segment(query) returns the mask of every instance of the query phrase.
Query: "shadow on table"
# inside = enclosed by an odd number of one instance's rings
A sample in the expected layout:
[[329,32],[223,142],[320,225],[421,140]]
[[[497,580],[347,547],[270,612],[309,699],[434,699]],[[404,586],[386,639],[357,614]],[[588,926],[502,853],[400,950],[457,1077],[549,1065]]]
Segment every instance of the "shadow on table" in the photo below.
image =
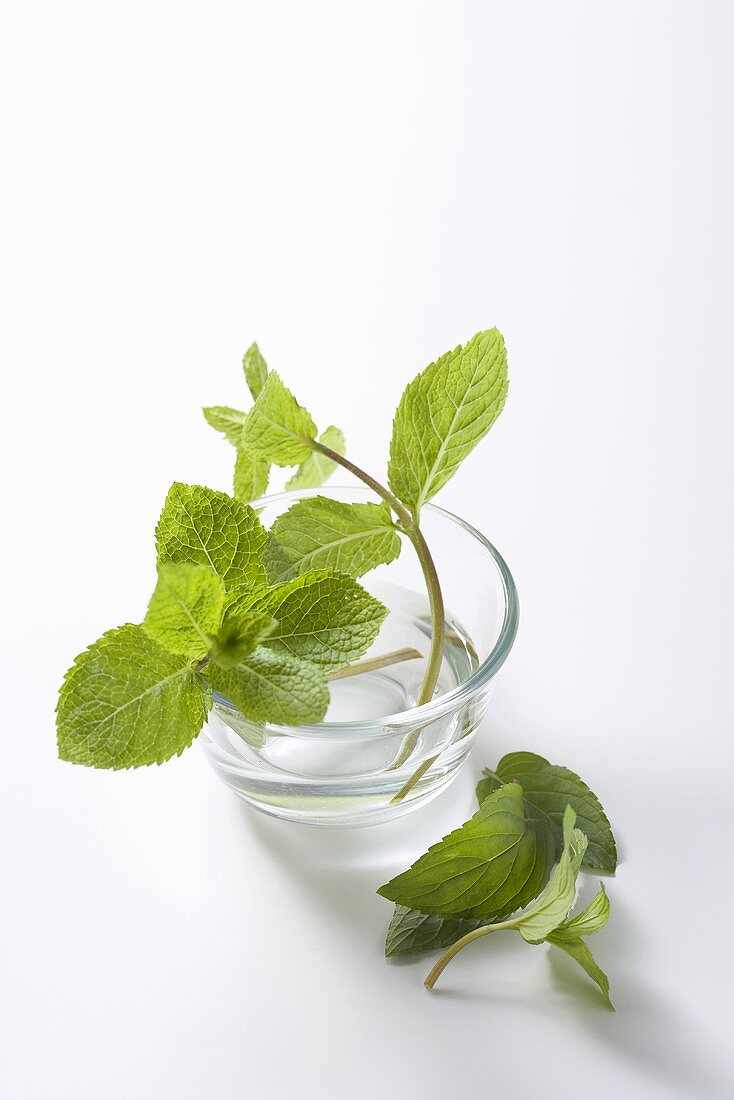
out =
[[[442,998],[572,1014],[593,1040],[676,1094],[701,1099],[734,1095],[725,1067],[726,1052],[719,1050],[697,1021],[694,1005],[675,1005],[645,985],[640,976],[646,940],[627,906],[613,899],[613,921],[589,943],[603,968],[609,973],[616,1013],[609,1012],[595,987],[571,959],[555,948],[544,948],[558,1000],[550,990],[548,1008],[518,992],[504,996],[493,990],[470,987],[459,990],[446,983],[432,995]],[[348,830],[315,829],[267,818],[242,806],[243,823],[304,888],[304,893],[329,912],[329,920],[347,923],[356,937],[375,944],[375,951],[380,951],[392,907],[374,893],[379,886],[472,813],[473,783],[462,775],[442,799],[386,826]],[[518,949],[510,935],[505,942],[492,943],[493,950],[502,954]],[[431,960],[429,955],[391,961],[391,965],[417,965]],[[590,875],[584,883],[584,893],[592,894],[597,884]]]

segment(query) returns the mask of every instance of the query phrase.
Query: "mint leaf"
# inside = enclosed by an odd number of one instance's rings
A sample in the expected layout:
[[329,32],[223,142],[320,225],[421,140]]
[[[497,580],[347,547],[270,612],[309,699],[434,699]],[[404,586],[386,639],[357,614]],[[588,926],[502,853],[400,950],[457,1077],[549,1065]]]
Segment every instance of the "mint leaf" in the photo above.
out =
[[339,669],[360,657],[373,644],[388,610],[356,582],[345,574],[320,571],[302,575],[281,585],[253,594],[245,594],[231,609],[233,616],[245,610],[265,612],[278,619],[277,625],[265,644],[269,649],[313,663],[328,671]]
[[424,503],[436,494],[453,475],[461,462],[489,430],[504,406],[508,385],[506,353],[503,338],[496,328],[476,334],[464,347],[458,347],[431,364],[408,385],[401,399],[394,419],[388,472],[390,487],[397,497],[417,515]]
[[211,637],[221,626],[225,596],[224,585],[220,578],[207,566],[180,563],[160,566],[156,588],[150,601],[143,626],[147,634],[170,652],[191,659],[202,659],[210,649]]
[[215,406],[203,408],[202,412],[208,423],[219,432],[223,433],[229,442],[237,447],[246,418],[246,413],[229,407]]
[[[566,919],[575,899],[576,881],[587,844],[587,837],[575,827],[576,815],[570,804],[566,809],[563,821],[564,849],[547,889],[538,902],[514,920],[515,926],[526,941],[535,944],[540,943]],[[495,792],[487,801],[497,796]]]
[[270,530],[271,538],[265,556],[265,565],[270,579],[282,581],[311,570],[330,568],[357,578],[379,565],[393,561],[400,552],[401,544],[387,504],[361,503],[350,504],[318,496],[297,502],[285,513],[276,519]]
[[401,905],[396,905],[386,936],[385,951],[386,957],[403,956],[431,951],[449,946],[465,934],[481,926],[482,921],[445,918],[434,915],[427,915]]
[[269,463],[246,448],[242,445],[238,446],[234,473],[233,488],[235,499],[246,502],[256,500],[266,492],[268,486],[270,467]]
[[610,914],[610,903],[603,884],[600,884],[600,890],[585,909],[573,917],[565,921],[554,930],[553,934],[555,943],[570,942],[599,931],[607,924]]
[[78,657],[64,679],[57,706],[57,730],[59,755],[62,760],[94,767],[120,769],[162,762],[182,752],[196,738],[212,702],[208,682],[188,662],[165,651],[138,626],[127,624],[105,634]]
[[[609,821],[599,800],[580,777],[568,768],[552,765],[544,757],[528,752],[517,752],[504,756],[494,771],[503,782],[517,781],[522,785],[529,813],[546,818],[550,822],[556,841],[556,853],[559,857],[563,849],[563,835],[562,822],[566,805],[570,804],[577,813],[579,827],[589,840],[584,866],[612,874],[616,868],[617,854],[615,841]],[[481,780],[477,788],[477,796],[480,802],[499,785],[495,778]]]
[[271,634],[276,625],[276,620],[264,613],[252,613],[234,617],[227,615],[218,634],[211,642],[211,660],[223,668],[232,668],[238,665],[256,649],[259,644]]
[[[336,468],[337,464],[334,460],[318,452],[313,452],[286,483],[286,490],[314,488],[320,487],[331,475]],[[330,426],[319,436],[319,442],[341,455],[345,454],[346,444],[344,434],[338,427]]]
[[210,677],[214,688],[227,698],[248,718],[254,721],[281,724],[298,724],[320,722],[328,708],[329,696],[325,673],[314,666],[290,656],[259,648],[234,669],[225,669],[216,665],[210,666]]
[[597,984],[609,1007],[614,1011],[614,1007],[610,998],[610,987],[608,977],[597,964],[591,951],[583,940],[559,940],[557,932],[551,932],[547,938],[548,942],[560,948],[576,961],[593,981]]
[[268,375],[268,369],[265,361],[261,354],[257,343],[253,343],[244,354],[242,362],[247,384],[254,400],[258,397],[264,385]]
[[267,579],[262,561],[267,539],[266,533],[252,508],[224,494],[199,486],[175,483],[169,491],[156,530],[158,564],[186,562],[208,566],[222,579],[228,594],[240,587],[261,584]]
[[408,870],[379,889],[377,893],[399,904],[430,914],[485,920],[510,913],[526,904],[540,893],[547,881],[553,861],[553,839],[549,826],[543,821],[526,819],[521,788],[515,784],[507,784],[492,794],[469,821],[432,847]]
[[242,435],[241,444],[264,459],[281,466],[295,465],[305,462],[313,450],[312,443],[316,436],[316,427],[308,412],[298,404],[295,398],[285,386],[276,372],[270,372],[248,417]]

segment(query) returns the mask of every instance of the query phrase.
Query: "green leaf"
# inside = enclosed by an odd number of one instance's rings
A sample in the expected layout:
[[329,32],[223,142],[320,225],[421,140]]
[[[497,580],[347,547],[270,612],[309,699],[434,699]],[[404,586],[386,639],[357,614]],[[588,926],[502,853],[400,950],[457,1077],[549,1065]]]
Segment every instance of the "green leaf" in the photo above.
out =
[[388,610],[355,581],[344,574],[319,571],[306,574],[257,594],[246,595],[231,608],[233,616],[244,610],[266,612],[278,620],[277,626],[265,643],[269,649],[313,663],[328,671],[338,670],[360,657],[373,644]]
[[[587,837],[575,827],[576,815],[570,804],[566,809],[563,821],[564,849],[547,889],[538,902],[515,919],[515,925],[527,942],[535,944],[540,943],[566,919],[575,899],[576,881],[587,845]],[[497,795],[490,795],[488,801]]]
[[385,953],[387,957],[416,954],[447,947],[463,936],[481,925],[482,921],[445,918],[434,915],[427,915],[401,905],[396,905],[386,936]]
[[283,581],[308,571],[328,568],[358,577],[379,565],[393,561],[400,554],[401,544],[387,504],[361,503],[350,504],[318,496],[300,501],[275,520],[270,530],[273,542],[268,545],[265,556],[265,565],[270,579]]
[[147,634],[170,652],[192,659],[203,658],[211,647],[211,636],[217,632],[222,622],[225,594],[223,582],[208,566],[179,563],[159,567],[157,586],[150,601],[143,626]]
[[548,942],[560,948],[578,963],[587,974],[599,987],[610,1009],[615,1010],[610,998],[610,989],[608,977],[597,964],[591,951],[585,943],[580,939],[568,941],[559,939],[555,931],[546,938]]
[[266,492],[269,480],[270,466],[268,462],[259,457],[243,446],[238,446],[234,473],[233,488],[235,498],[241,501],[247,502],[258,499]]
[[458,347],[431,364],[408,385],[399,404],[394,420],[389,463],[389,484],[395,495],[417,515],[423,504],[437,493],[455,473],[460,463],[487,433],[503,408],[508,388],[507,363],[503,338],[496,328],[476,334],[464,347]]
[[553,934],[555,943],[570,942],[599,931],[607,924],[610,914],[610,903],[603,884],[600,883],[600,890],[585,909],[573,917],[565,921],[554,930]]
[[233,408],[220,406],[202,408],[203,413],[208,423],[219,432],[223,433],[229,442],[236,446],[238,445],[247,414]]
[[[495,770],[502,782],[517,781],[522,785],[529,813],[544,817],[551,822],[556,842],[556,853],[559,857],[563,847],[562,821],[566,805],[570,804],[577,813],[579,827],[587,836],[589,843],[585,859],[585,867],[611,873],[616,869],[617,857],[616,845],[609,821],[598,798],[578,775],[567,768],[550,764],[545,758],[529,752],[517,752],[504,756]],[[479,803],[500,784],[494,779],[481,780],[477,788]]]
[[253,509],[245,504],[226,495],[203,487],[175,483],[170,489],[156,529],[158,564],[187,562],[209,566],[222,580],[229,594],[242,586],[250,586],[265,583],[266,576],[262,560],[267,540],[266,533]]
[[317,434],[316,427],[309,413],[299,405],[295,398],[285,386],[276,372],[270,372],[264,386],[247,418],[241,441],[242,445],[264,459],[281,466],[295,465],[306,462],[313,449],[312,444]]
[[214,688],[227,698],[248,718],[254,721],[281,724],[298,724],[320,722],[328,708],[329,696],[325,672],[306,662],[259,647],[235,669],[225,669],[216,665],[210,666],[210,677]]
[[431,848],[409,869],[379,889],[379,894],[399,904],[427,913],[442,916],[473,918],[483,921],[508,914],[525,905],[539,894],[548,880],[553,861],[553,837],[546,822],[526,819],[521,788],[514,783],[502,787],[486,800],[472,819]]
[[234,617],[227,615],[217,636],[211,641],[211,660],[223,668],[232,668],[238,665],[255,650],[260,643],[270,635],[277,624],[270,615],[262,613],[252,613]]
[[261,354],[257,343],[253,343],[244,354],[242,363],[247,384],[254,400],[258,397],[263,388],[268,375],[268,368],[264,359]]
[[264,556],[264,564],[270,585],[281,583],[281,578],[288,578],[292,579],[290,559],[273,534],[272,526],[268,533],[268,540]]
[[[314,488],[320,487],[331,475],[338,465],[334,460],[318,452],[314,451],[286,483],[286,490]],[[334,426],[330,426],[319,436],[319,442],[341,455],[345,454],[346,444],[344,434],[340,429]]]
[[63,760],[99,768],[121,769],[162,762],[182,752],[196,738],[212,702],[207,680],[182,659],[165,651],[138,626],[127,624],[104,635],[78,657],[64,679],[57,706],[57,729],[59,757]]

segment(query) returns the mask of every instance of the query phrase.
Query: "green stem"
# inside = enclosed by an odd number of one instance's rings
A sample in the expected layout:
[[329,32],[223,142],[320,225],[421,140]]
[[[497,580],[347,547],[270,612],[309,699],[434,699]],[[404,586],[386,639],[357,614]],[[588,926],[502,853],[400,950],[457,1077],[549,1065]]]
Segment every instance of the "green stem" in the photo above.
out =
[[506,929],[512,929],[516,927],[516,921],[507,921],[480,927],[460,938],[441,956],[426,978],[424,984],[427,989],[432,989],[442,972],[459,951],[475,940],[494,931]]
[[494,780],[501,784],[502,786],[507,785],[507,781],[503,779],[495,772],[488,768],[484,768],[483,773],[485,776]]
[[370,475],[334,450],[316,441],[310,441],[312,448],[346,469],[363,482],[385,501],[396,514],[400,522],[400,528],[413,544],[422,569],[428,594],[432,625],[431,632],[431,643],[425,675],[417,705],[421,706],[433,698],[444,655],[445,641],[445,612],[439,579],[430,551],[421,531],[417,520],[392,492]]
[[382,669],[398,663],[421,658],[422,654],[418,650],[411,647],[406,647],[380,656],[356,662],[328,675],[328,679],[331,681]]

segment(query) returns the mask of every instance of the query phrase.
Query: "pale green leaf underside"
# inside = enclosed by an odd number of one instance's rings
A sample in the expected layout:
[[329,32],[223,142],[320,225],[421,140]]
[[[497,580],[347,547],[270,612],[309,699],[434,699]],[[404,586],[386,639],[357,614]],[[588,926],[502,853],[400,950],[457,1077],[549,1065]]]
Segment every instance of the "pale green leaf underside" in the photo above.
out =
[[325,715],[329,699],[325,672],[291,656],[260,647],[235,668],[228,670],[212,665],[210,674],[213,687],[227,698],[248,718],[254,721],[281,724],[298,724],[319,722]]
[[387,957],[411,955],[448,947],[460,938],[481,925],[482,921],[439,917],[435,915],[427,915],[401,905],[396,905],[386,936],[385,953]]
[[262,560],[268,538],[253,508],[224,494],[199,486],[176,483],[170,489],[156,529],[158,564],[187,562],[209,566],[222,580],[228,593],[242,586],[262,584],[266,579]]
[[269,463],[242,445],[238,445],[233,480],[233,490],[235,498],[246,503],[260,498],[266,492],[269,479],[270,467]]
[[277,624],[275,619],[267,613],[251,613],[235,617],[227,615],[217,636],[211,642],[211,660],[224,668],[232,668],[239,664],[255,650],[272,632]]
[[598,932],[607,924],[610,914],[610,903],[603,884],[600,884],[600,889],[586,908],[554,929],[554,943],[573,941]]
[[268,369],[257,343],[253,343],[243,355],[243,367],[247,384],[254,400],[258,398],[268,376]]
[[539,894],[547,882],[553,860],[553,838],[549,827],[544,821],[526,821],[521,788],[513,784],[501,788],[485,801],[474,817],[431,848],[408,870],[379,889],[378,893],[392,901],[427,914],[485,920],[506,915],[525,905]]
[[565,811],[563,824],[564,840],[564,849],[547,889],[539,901],[516,919],[516,926],[525,940],[530,943],[539,944],[566,919],[575,899],[576,882],[587,844],[587,837],[575,827],[576,814],[569,805]]
[[242,445],[269,462],[282,466],[296,465],[305,462],[313,450],[312,443],[317,433],[316,426],[307,411],[299,405],[295,398],[285,386],[276,372],[270,372],[264,386],[247,418],[241,441]]
[[547,942],[560,948],[578,963],[590,978],[597,984],[609,1007],[614,1011],[614,1007],[610,998],[610,986],[608,977],[600,968],[588,946],[580,939],[568,941],[559,939],[555,931],[547,937]]
[[106,634],[79,656],[65,677],[57,705],[57,728],[59,755],[64,760],[93,767],[118,769],[160,763],[182,752],[196,738],[212,701],[207,680],[181,658],[165,651],[138,626],[127,624]]
[[461,462],[487,433],[503,408],[508,388],[507,363],[503,338],[496,328],[476,334],[464,347],[458,347],[431,364],[407,386],[394,417],[388,473],[390,488],[416,514],[425,502],[435,495],[453,475]]
[[[324,484],[336,468],[337,464],[334,460],[318,452],[314,451],[290,478],[286,484],[286,490],[317,488]],[[340,429],[334,426],[329,426],[319,437],[320,443],[341,455],[345,454],[346,444],[344,434]]]
[[361,503],[351,504],[319,496],[298,502],[276,520],[270,530],[272,538],[265,555],[265,563],[269,578],[282,581],[312,570],[332,569],[357,578],[379,565],[393,561],[400,554],[401,542],[392,521],[388,504]]
[[[545,817],[551,823],[556,843],[556,853],[559,857],[563,847],[562,821],[566,805],[570,804],[576,812],[578,826],[587,837],[589,842],[585,858],[585,867],[611,873],[616,869],[617,857],[616,845],[609,821],[598,798],[578,775],[565,767],[550,764],[545,758],[529,752],[517,752],[504,756],[495,770],[504,782],[517,781],[522,785],[529,812]],[[489,778],[478,783],[477,794],[479,802],[497,787],[497,781]]]
[[193,659],[200,659],[209,651],[212,635],[218,631],[222,621],[225,593],[223,581],[207,566],[181,563],[160,566],[156,588],[150,601],[143,626],[147,633],[169,652]]
[[337,670],[362,656],[376,638],[388,610],[353,579],[343,574],[318,571],[300,576],[281,585],[244,597],[231,607],[233,616],[243,611],[267,612],[277,619],[277,625],[265,644],[269,649],[313,663],[328,671]]
[[246,419],[246,413],[229,407],[215,406],[203,408],[202,412],[208,423],[219,432],[223,433],[229,442],[237,447]]

